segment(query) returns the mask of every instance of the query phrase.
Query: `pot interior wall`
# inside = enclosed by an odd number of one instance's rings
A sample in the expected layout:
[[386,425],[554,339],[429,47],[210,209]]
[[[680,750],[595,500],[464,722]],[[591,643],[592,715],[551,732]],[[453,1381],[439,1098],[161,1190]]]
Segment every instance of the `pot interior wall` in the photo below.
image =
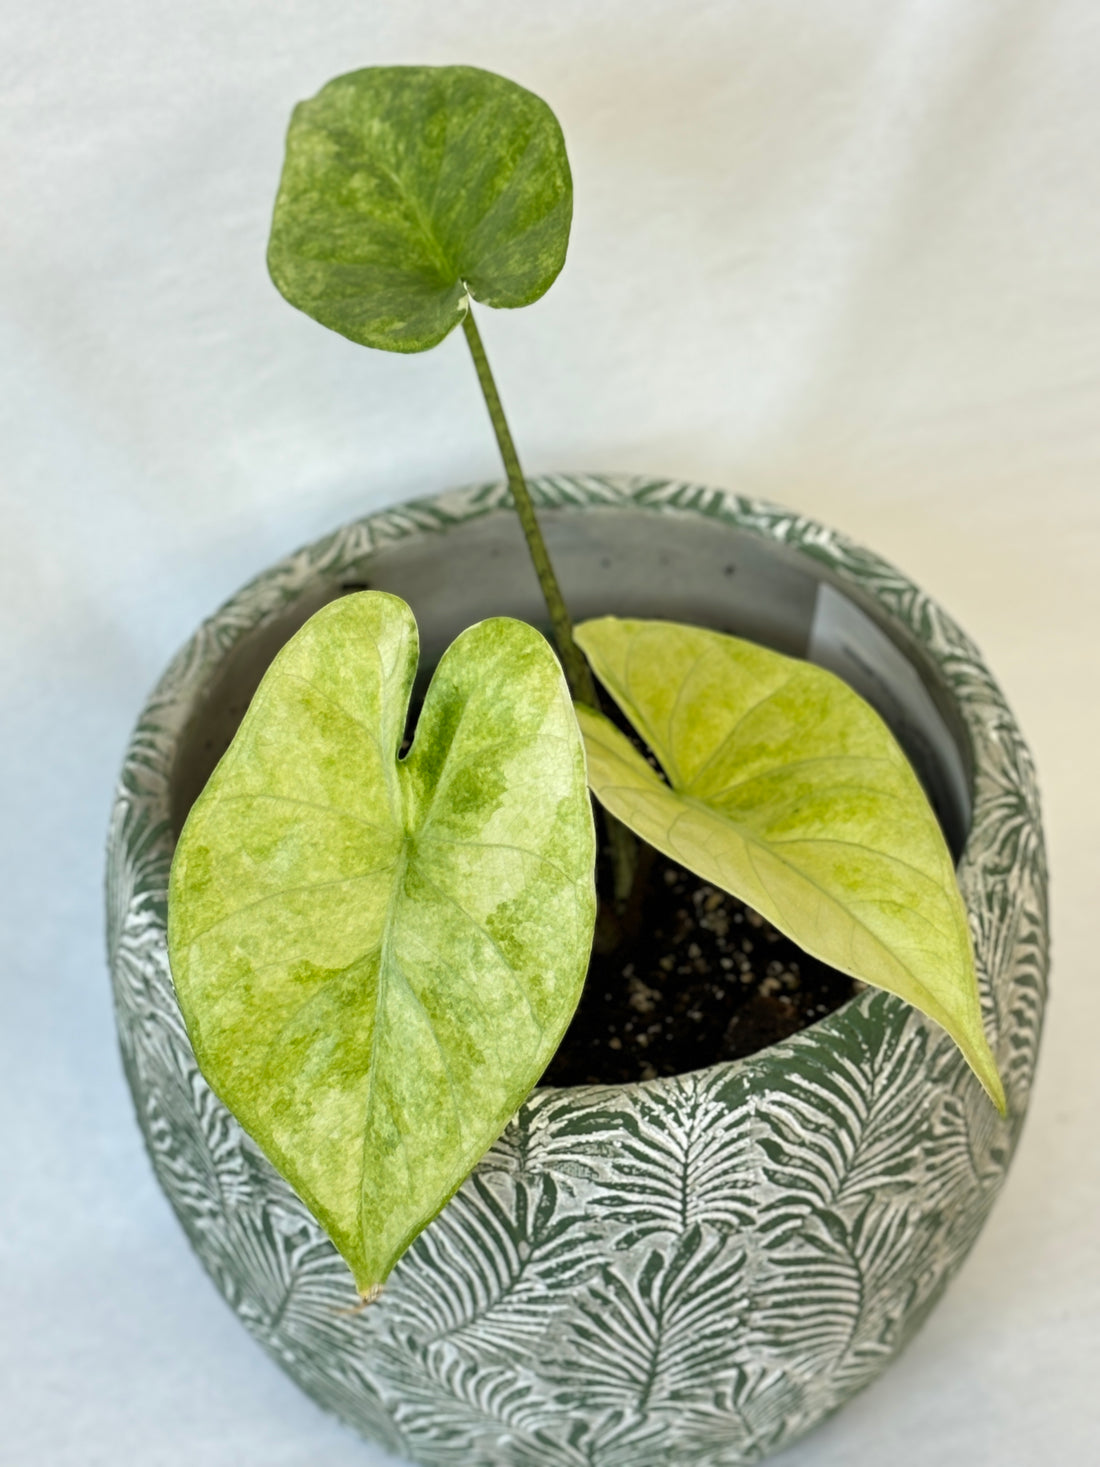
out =
[[[746,637],[793,656],[812,657],[848,677],[889,723],[927,791],[957,860],[965,843],[970,821],[970,750],[952,698],[936,669],[915,642],[903,642],[873,602],[855,599],[816,560],[780,544],[688,514],[629,514],[612,508],[579,512],[545,511],[540,518],[574,620],[607,614],[683,621]],[[417,692],[422,692],[439,657],[462,628],[491,615],[510,615],[547,629],[544,609],[515,515],[505,510],[449,527],[445,536],[429,532],[378,546],[338,579],[313,581],[288,608],[243,635],[230,650],[181,737],[172,779],[172,817],[176,832],[232,738],[267,667],[285,641],[323,604],[351,591],[370,588],[398,594],[412,606],[420,628],[422,657]],[[832,612],[857,619],[877,647],[873,670],[859,652],[835,665],[823,651],[823,593]]]

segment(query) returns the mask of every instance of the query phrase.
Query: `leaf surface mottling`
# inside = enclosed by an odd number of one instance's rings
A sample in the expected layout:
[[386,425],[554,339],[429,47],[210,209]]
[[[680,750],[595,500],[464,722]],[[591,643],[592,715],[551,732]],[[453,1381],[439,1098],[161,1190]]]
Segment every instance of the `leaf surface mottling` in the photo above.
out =
[[842,971],[899,995],[946,1028],[1001,1111],[1005,1094],[984,1032],[965,909],[945,839],[908,760],[877,713],[840,679],[822,669],[734,637],[692,626],[606,617],[579,625],[575,633],[596,674],[661,765],[663,779],[609,720],[588,708],[577,708],[586,743],[591,787],[603,805],[644,839],[694,872],[746,901],[805,950]]
[[545,101],[497,74],[466,66],[410,67],[372,67],[337,77],[293,110],[267,259],[273,282],[290,303],[332,329],[365,346],[413,353],[433,347],[463,320],[467,294],[491,307],[520,307],[540,298],[564,265],[572,215],[572,182],[560,126]]
[[407,605],[381,592],[344,596],[317,613],[273,661],[232,745],[189,815],[172,867],[168,942],[173,977],[197,1058],[208,1081],[324,1224],[365,1292],[385,1278],[403,1249],[442,1206],[511,1118],[552,1055],[577,1003],[587,966],[594,918],[594,838],[580,737],[560,668],[542,636],[522,623],[498,617],[467,629],[446,652],[431,682],[409,754],[398,758],[417,661],[417,628]]

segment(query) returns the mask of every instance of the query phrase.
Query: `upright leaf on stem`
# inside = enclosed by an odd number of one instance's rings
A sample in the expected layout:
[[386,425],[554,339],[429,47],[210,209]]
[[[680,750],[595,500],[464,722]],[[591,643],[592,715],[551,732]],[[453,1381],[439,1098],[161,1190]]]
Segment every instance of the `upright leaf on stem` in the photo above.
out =
[[560,127],[550,108],[539,97],[497,74],[466,66],[369,68],[337,77],[293,111],[268,251],[271,278],[289,302],[318,321],[364,346],[415,353],[435,346],[464,319],[468,296],[493,307],[522,307],[544,295],[564,265],[572,215],[571,177]]

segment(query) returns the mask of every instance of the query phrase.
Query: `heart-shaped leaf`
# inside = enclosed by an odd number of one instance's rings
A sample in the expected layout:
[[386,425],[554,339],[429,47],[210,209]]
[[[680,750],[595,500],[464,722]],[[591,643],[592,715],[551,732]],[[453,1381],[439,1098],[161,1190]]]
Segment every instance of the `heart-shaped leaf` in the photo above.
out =
[[546,103],[504,77],[468,66],[369,68],[338,77],[295,108],[288,132],[285,163],[275,208],[267,260],[273,281],[288,301],[323,324],[366,346],[409,352],[426,350],[440,342],[465,315],[467,294],[492,307],[519,307],[533,302],[548,289],[564,264],[572,214],[571,177],[560,126]]
[[581,624],[575,632],[597,675],[664,770],[667,784],[606,717],[578,707],[587,748],[590,785],[602,804],[644,839],[693,871],[750,904],[804,949],[838,969],[902,996],[946,1028],[1001,1111],[1005,1096],[983,1029],[966,916],[948,849],[926,797],[901,749],[879,716],[841,680],[820,668],[714,631],[663,622],[623,621],[609,617]]
[[398,758],[418,656],[416,625],[407,605],[389,594],[366,592],[342,598],[319,611],[276,657],[228,751],[188,817],[175,857],[170,882],[169,953],[176,989],[199,1064],[211,1085],[329,1231],[364,1293],[384,1280],[400,1253],[442,1206],[504,1127],[550,1060],[578,1000],[589,958],[594,917],[594,837],[581,740],[560,668],[542,635],[523,623],[498,617],[469,628],[447,650],[430,684],[410,752]]

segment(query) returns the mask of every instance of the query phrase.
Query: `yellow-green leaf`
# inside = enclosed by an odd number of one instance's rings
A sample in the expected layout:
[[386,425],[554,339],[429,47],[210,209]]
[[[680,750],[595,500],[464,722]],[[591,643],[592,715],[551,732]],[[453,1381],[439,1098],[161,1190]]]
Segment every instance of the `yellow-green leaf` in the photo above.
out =
[[412,353],[437,345],[465,316],[467,295],[492,307],[519,307],[533,302],[547,290],[564,265],[572,215],[572,181],[560,126],[546,102],[502,76],[467,66],[369,68],[339,76],[294,109],[287,138],[285,163],[274,212],[268,254],[271,279],[291,304],[359,344]]
[[340,599],[319,611],[276,657],[228,751],[189,816],[176,853],[170,882],[169,949],[173,977],[195,1053],[207,1080],[330,1232],[364,1293],[384,1280],[403,1249],[438,1211],[504,1127],[548,1063],[575,1008],[586,971],[594,919],[594,838],[581,741],[560,668],[543,637],[524,623],[497,617],[466,630],[444,655],[428,690],[411,750],[399,757],[418,654],[416,625],[408,606],[389,594],[367,592]]
[[580,625],[575,634],[599,678],[665,771],[663,780],[610,721],[589,709],[577,709],[587,748],[590,785],[602,804],[640,836],[688,868],[749,903],[808,952],[851,975],[900,995],[946,1028],[1000,1110],[1004,1110],[1004,1091],[983,1028],[966,915],[948,849],[930,806],[903,752],[879,716],[843,682],[824,670],[728,635],[684,625],[607,617]]

